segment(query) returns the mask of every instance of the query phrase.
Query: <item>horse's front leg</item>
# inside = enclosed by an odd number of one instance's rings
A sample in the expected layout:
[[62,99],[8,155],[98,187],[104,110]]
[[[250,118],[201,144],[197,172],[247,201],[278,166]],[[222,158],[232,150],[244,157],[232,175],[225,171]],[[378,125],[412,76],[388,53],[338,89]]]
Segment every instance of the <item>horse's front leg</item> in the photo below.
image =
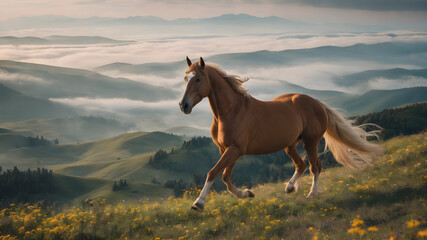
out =
[[235,160],[232,164],[226,167],[223,173],[222,179],[223,181],[227,186],[228,191],[235,196],[239,198],[241,198],[254,197],[255,195],[248,189],[242,190],[233,185],[231,181],[231,175],[233,168],[235,164]]
[[202,211],[204,208],[204,203],[215,178],[227,167],[235,163],[235,162],[241,155],[241,151],[236,147],[232,146],[227,148],[222,156],[215,166],[211,169],[207,175],[207,178],[204,186],[199,196],[196,200],[192,206],[192,209],[195,210]]

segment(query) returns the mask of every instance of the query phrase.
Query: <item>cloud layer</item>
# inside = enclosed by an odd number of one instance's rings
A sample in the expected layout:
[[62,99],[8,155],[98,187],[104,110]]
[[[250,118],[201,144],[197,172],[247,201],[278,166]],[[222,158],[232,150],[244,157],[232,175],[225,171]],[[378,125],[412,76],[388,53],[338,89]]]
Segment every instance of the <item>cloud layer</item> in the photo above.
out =
[[0,59],[29,62],[66,67],[89,69],[114,62],[122,62],[134,64],[139,64],[151,62],[164,62],[183,61],[183,68],[185,68],[185,64],[184,60],[185,56],[196,57],[202,56],[207,58],[212,55],[225,53],[244,52],[250,52],[263,50],[278,51],[290,49],[312,48],[322,46],[348,46],[360,43],[368,44],[381,42],[394,41],[418,41],[427,39],[425,33],[399,32],[394,32],[392,33],[370,34],[337,34],[333,36],[317,35],[298,35],[292,34],[288,35],[248,36],[223,37],[207,38],[168,38],[167,40],[158,38],[150,39],[140,39],[136,44],[120,45],[52,45],[48,46],[26,45],[19,46],[5,45],[0,45]]
[[179,99],[169,101],[151,102],[147,102],[121,98],[50,98],[51,101],[68,105],[79,109],[87,114],[98,114],[100,115],[118,119],[125,122],[130,122],[136,126],[135,130],[153,131],[166,129],[171,127],[180,126],[187,126],[206,129],[209,126],[212,120],[212,116],[208,102],[206,99],[204,100],[195,107],[191,115],[186,115],[181,112],[178,105]]
[[11,73],[1,70],[0,71],[0,79],[3,81],[9,82],[13,82],[14,84],[18,84],[28,82],[38,84],[49,84],[49,82],[43,79],[33,76],[26,74],[15,73]]

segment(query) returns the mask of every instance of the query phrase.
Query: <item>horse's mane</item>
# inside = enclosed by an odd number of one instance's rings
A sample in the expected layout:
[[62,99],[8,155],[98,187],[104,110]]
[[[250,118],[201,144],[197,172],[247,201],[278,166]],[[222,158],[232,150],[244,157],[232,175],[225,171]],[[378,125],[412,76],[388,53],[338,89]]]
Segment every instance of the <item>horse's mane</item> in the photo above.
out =
[[247,94],[247,92],[248,90],[243,87],[242,84],[250,79],[248,77],[242,78],[236,75],[230,75],[228,74],[222,69],[217,65],[212,63],[206,63],[206,66],[213,70],[217,73],[224,79],[225,79],[232,89],[238,93],[243,95]]

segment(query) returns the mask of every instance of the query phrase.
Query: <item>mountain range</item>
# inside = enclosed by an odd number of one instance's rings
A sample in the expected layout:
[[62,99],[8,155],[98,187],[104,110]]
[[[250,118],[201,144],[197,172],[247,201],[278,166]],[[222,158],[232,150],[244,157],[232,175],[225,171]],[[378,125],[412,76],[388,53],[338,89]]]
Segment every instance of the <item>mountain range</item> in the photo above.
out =
[[166,20],[158,17],[148,16],[138,16],[122,18],[102,17],[74,18],[63,16],[48,15],[16,18],[5,20],[0,22],[4,26],[3,31],[9,32],[27,29],[37,29],[41,30],[58,29],[76,29],[80,33],[89,33],[94,34],[107,33],[101,29],[114,29],[115,34],[120,33],[124,35],[149,34],[163,34],[190,35],[195,33],[202,34],[249,34],[295,32],[341,32],[345,31],[352,32],[358,32],[362,31],[366,32],[391,30],[389,27],[371,25],[341,24],[311,24],[299,21],[290,20],[274,16],[266,17],[260,17],[244,14],[225,14],[220,16],[208,18],[183,18],[172,20]]
[[31,36],[24,37],[20,37],[8,36],[0,37],[0,45],[70,45],[103,44],[123,44],[132,43],[135,41],[126,41],[116,40],[108,38],[96,36],[69,36],[53,35],[55,36],[50,36],[42,38],[38,37],[29,37]]

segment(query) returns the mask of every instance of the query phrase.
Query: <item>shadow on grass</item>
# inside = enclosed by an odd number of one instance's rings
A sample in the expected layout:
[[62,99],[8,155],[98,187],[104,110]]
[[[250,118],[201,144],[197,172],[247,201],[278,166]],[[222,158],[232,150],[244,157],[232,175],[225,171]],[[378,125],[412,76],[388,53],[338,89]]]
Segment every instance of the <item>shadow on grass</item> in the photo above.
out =
[[419,188],[407,187],[401,187],[392,192],[365,191],[360,193],[364,198],[359,199],[355,198],[353,194],[347,197],[344,197],[340,199],[335,199],[324,200],[327,202],[335,204],[343,208],[354,209],[363,206],[372,206],[380,204],[385,205],[390,205],[407,200],[411,200],[419,198],[427,198],[427,184],[422,184]]

